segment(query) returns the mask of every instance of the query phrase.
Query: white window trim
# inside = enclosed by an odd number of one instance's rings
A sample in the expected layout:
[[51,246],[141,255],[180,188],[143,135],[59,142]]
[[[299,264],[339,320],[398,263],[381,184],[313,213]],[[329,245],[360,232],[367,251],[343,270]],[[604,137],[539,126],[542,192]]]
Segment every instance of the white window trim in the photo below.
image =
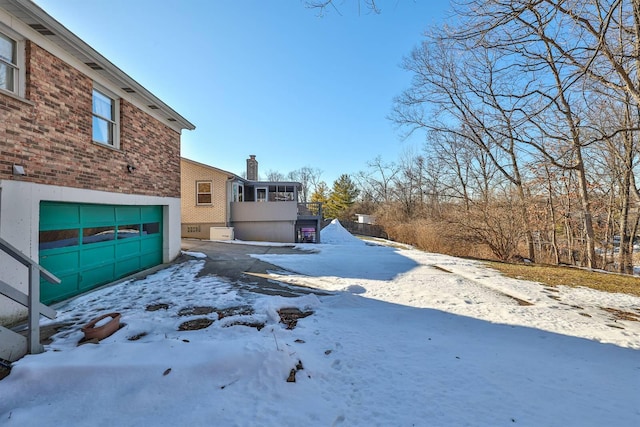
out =
[[13,91],[0,89],[0,93],[5,93],[22,98],[25,98],[26,90],[26,69],[25,42],[25,38],[0,22],[0,33],[1,33],[11,39],[16,43],[16,66],[18,71],[15,76],[15,87]]
[[[198,180],[197,179],[195,188],[196,194],[196,206],[212,206],[213,204],[213,181],[211,180]],[[206,183],[210,184],[210,189],[211,189],[210,193],[199,192],[199,188],[198,188],[200,183]],[[200,203],[199,201],[199,197],[197,197],[201,194],[210,194],[211,198],[211,202],[207,203]]]
[[110,121],[113,126],[113,144],[104,143],[93,139],[93,117],[96,116],[106,120],[104,117],[98,116],[93,113],[93,106],[91,113],[92,120],[91,127],[91,141],[102,146],[118,149],[120,149],[120,97],[103,86],[94,81],[91,94],[92,99],[93,101],[93,90],[97,91],[113,100],[114,104],[114,120]]
[[[269,190],[268,186],[263,186],[259,187],[256,187],[255,189],[255,193],[254,200],[257,202],[268,202],[269,200]],[[259,190],[264,190],[265,192],[265,197],[264,199],[260,199],[258,198],[258,194]]]
[[[233,202],[244,202],[244,185],[241,183],[233,183],[232,193],[233,197]],[[240,194],[242,194],[242,197],[240,197]],[[242,198],[242,200],[239,199]]]

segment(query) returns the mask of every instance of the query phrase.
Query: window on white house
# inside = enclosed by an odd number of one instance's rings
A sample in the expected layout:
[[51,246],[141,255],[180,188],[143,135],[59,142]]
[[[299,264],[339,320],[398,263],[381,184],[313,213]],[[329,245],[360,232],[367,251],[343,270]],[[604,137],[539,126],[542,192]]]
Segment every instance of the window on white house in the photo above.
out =
[[263,187],[260,187],[256,189],[256,200],[259,202],[263,202],[267,201],[267,188]]
[[233,183],[232,192],[232,201],[237,202],[243,202],[243,194],[244,188],[242,184],[237,183]]
[[269,201],[294,201],[295,197],[295,192],[293,186],[278,185],[269,186]]
[[212,205],[212,181],[197,181],[196,183],[197,201],[197,205]]
[[94,89],[92,98],[92,113],[93,117],[92,126],[92,137],[93,141],[118,148],[118,132],[117,127],[118,109],[118,105],[115,99],[106,94],[102,91]]
[[18,55],[17,42],[0,32],[0,88],[11,92],[18,93],[18,73],[19,69],[18,64]]

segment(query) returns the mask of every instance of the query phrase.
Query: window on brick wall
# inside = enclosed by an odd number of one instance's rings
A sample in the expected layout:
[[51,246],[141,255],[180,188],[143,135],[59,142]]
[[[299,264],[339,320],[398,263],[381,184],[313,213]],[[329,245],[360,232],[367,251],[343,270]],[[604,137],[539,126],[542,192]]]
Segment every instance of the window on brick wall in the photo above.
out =
[[0,32],[0,88],[13,92],[15,91],[16,76],[18,68],[17,65],[16,42]]
[[212,205],[212,181],[196,181],[196,188],[197,196],[196,200],[198,205]]
[[119,105],[116,98],[111,96],[104,90],[94,88],[92,98],[92,137],[93,141],[103,144],[111,146],[115,148],[119,148],[119,133],[118,129],[119,109]]
[[6,30],[0,25],[0,90],[7,91],[19,96],[24,96],[24,40],[12,32]]

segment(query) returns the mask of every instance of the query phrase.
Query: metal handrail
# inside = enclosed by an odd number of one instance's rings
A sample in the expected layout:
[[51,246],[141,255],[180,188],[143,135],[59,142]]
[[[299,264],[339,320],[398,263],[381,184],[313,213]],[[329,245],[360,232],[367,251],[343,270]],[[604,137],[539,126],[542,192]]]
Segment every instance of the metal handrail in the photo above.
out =
[[28,323],[27,350],[30,354],[43,352],[44,348],[40,343],[40,332],[39,323],[41,314],[51,319],[56,318],[56,311],[44,305],[40,301],[40,277],[53,284],[57,284],[62,283],[60,279],[51,273],[3,239],[0,237],[0,249],[19,262],[28,268],[29,274],[29,283],[28,294],[25,294],[3,281],[0,281],[0,294],[5,296],[28,308]]

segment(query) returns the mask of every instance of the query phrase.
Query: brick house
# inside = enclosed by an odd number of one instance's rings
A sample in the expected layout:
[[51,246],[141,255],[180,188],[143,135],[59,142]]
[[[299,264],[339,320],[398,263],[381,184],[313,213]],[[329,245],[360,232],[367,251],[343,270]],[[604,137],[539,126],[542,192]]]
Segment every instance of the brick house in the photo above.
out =
[[[180,253],[180,137],[183,129],[195,129],[192,124],[29,0],[0,0],[0,237],[63,280],[59,285],[41,284],[41,301],[46,304],[64,299],[130,274],[173,259]],[[28,287],[22,266],[0,251],[0,279],[24,293]],[[26,315],[23,307],[0,295],[0,325],[13,323]]]
[[305,242],[319,243],[322,212],[321,203],[303,203],[297,199],[302,185],[297,182],[271,182],[258,180],[258,163],[253,154],[247,161],[247,177],[244,178],[223,170],[185,158],[181,159],[182,170],[181,185],[182,237],[189,238],[220,240],[232,240],[282,242],[286,243]]

